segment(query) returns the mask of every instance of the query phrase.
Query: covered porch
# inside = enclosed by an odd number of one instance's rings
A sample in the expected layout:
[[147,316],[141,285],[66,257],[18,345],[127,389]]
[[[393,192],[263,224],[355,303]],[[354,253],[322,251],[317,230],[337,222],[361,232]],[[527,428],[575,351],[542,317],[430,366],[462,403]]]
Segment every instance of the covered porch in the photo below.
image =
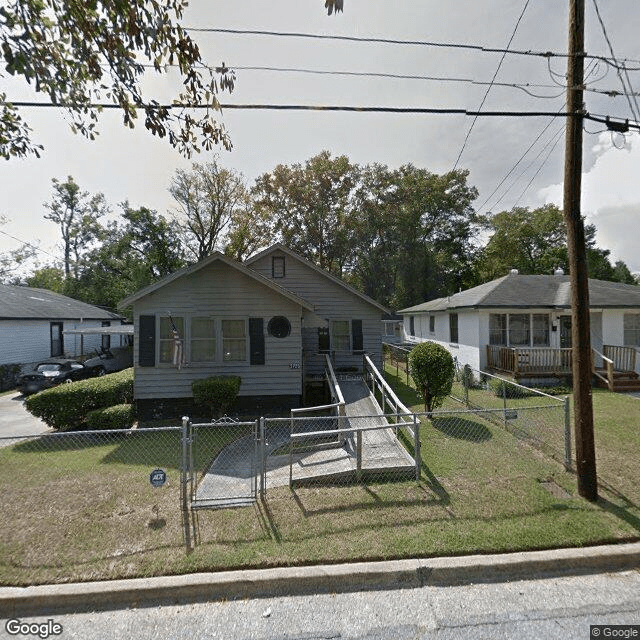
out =
[[[566,378],[572,376],[572,348],[526,347],[510,347],[487,345],[487,370],[510,374],[516,379],[529,378]],[[637,349],[630,347],[603,345],[602,352],[592,348],[592,366],[597,385],[613,391],[623,391],[640,390],[640,382],[637,370]]]

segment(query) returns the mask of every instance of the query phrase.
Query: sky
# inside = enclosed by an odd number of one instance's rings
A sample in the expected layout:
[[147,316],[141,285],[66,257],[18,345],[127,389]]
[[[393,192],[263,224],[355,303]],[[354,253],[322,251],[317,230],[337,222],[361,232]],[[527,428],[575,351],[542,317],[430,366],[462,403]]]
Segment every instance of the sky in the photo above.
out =
[[[121,202],[148,207],[166,215],[176,209],[168,188],[175,171],[217,157],[220,164],[243,173],[250,183],[279,164],[302,163],[324,149],[360,164],[381,163],[393,168],[408,163],[441,174],[457,166],[470,172],[468,181],[480,191],[475,205],[481,213],[562,201],[564,139],[562,118],[478,118],[464,145],[473,118],[455,115],[253,111],[225,111],[220,115],[234,146],[230,153],[221,148],[185,160],[165,141],[152,137],[140,124],[132,131],[124,127],[116,111],[101,114],[98,139],[89,141],[71,132],[65,111],[52,109],[24,109],[22,113],[33,129],[32,139],[45,147],[42,156],[0,162],[0,214],[9,221],[0,227],[0,252],[17,248],[22,240],[39,246],[41,266],[60,256],[58,229],[43,217],[52,195],[52,179],[74,178],[84,192],[104,194],[116,217]],[[492,80],[503,54],[448,47],[352,42],[303,38],[192,32],[207,64],[235,67],[272,67],[449,78],[436,80],[329,75],[238,69],[234,93],[218,96],[222,103],[298,104],[478,109]],[[280,0],[277,4],[258,0],[222,1],[192,0],[182,22],[187,27],[272,31],[435,42],[505,48],[518,24],[510,49],[566,53],[567,43],[568,0],[458,0],[444,3],[440,0],[345,0],[345,13],[328,16],[321,0]],[[602,125],[588,121],[584,138],[582,211],[588,222],[596,225],[598,246],[610,250],[612,259],[625,261],[633,272],[640,272],[640,135],[604,133]],[[526,87],[492,86],[486,98],[484,110],[562,112],[566,63],[563,57],[520,56],[507,54],[494,82]],[[596,0],[616,59],[640,61],[640,3],[635,0]],[[584,94],[589,113],[634,119],[628,99],[589,91]],[[585,47],[589,54],[611,56],[596,14],[594,0],[586,0]],[[622,91],[621,81],[613,68],[602,63],[586,66],[589,89]],[[146,80],[148,95],[162,101],[171,99],[180,88],[174,75]],[[46,100],[21,81],[0,76],[0,87],[12,100]],[[640,71],[628,71],[632,87],[640,92]]]

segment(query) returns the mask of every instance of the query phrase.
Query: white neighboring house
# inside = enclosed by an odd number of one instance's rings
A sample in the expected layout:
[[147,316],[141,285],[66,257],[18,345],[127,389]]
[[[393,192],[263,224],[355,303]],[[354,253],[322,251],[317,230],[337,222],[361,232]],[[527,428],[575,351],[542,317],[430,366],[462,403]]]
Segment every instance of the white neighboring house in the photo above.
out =
[[67,335],[65,331],[89,328],[97,328],[123,324],[122,316],[51,291],[43,289],[6,285],[0,285],[0,365],[22,365],[25,370],[38,362],[54,357],[76,357],[81,355],[81,342],[85,354],[97,349],[104,344],[102,335],[95,335],[82,338],[78,335]]
[[[468,364],[475,369],[501,371],[522,379],[568,376],[571,371],[571,325],[570,278],[559,271],[554,275],[523,275],[513,272],[508,275],[445,298],[440,298],[398,311],[403,316],[403,341],[407,343],[434,341],[446,347],[461,365]],[[604,366],[608,357],[618,372],[638,372],[640,339],[640,286],[589,279],[591,339],[596,367]]]

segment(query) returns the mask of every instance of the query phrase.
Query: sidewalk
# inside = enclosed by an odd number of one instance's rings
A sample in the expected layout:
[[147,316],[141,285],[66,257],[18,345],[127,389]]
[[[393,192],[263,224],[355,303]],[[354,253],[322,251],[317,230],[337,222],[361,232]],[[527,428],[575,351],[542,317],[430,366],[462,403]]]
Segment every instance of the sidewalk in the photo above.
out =
[[277,596],[439,586],[509,581],[566,575],[579,575],[629,570],[640,570],[640,543],[594,547],[486,555],[360,563],[193,574],[152,578],[26,587],[0,587],[0,618],[46,615],[86,611],[180,604],[196,602]]

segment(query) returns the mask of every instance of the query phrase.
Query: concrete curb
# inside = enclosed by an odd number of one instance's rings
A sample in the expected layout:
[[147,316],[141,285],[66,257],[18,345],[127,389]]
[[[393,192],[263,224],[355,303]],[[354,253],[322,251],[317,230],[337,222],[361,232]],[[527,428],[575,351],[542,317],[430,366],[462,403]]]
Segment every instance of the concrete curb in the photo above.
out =
[[480,555],[445,558],[419,559],[257,570],[231,571],[138,579],[25,587],[0,587],[0,617],[5,618],[173,604],[243,598],[251,598],[382,589],[410,588],[488,582],[500,582],[558,575],[585,574],[640,569],[640,543],[493,555]]

